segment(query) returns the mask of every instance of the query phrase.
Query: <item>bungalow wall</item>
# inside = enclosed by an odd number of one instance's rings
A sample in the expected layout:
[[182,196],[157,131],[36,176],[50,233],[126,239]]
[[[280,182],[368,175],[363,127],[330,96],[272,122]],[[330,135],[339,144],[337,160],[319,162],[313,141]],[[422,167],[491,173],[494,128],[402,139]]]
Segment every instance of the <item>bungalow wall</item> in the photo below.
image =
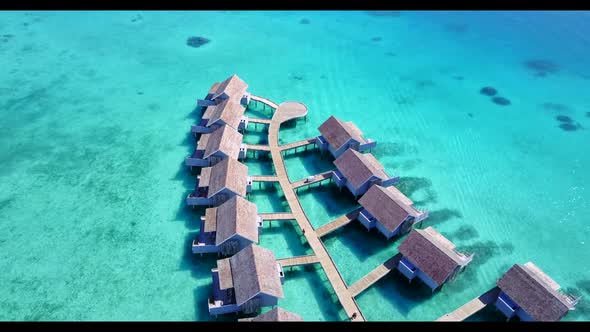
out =
[[211,205],[216,206],[218,206],[222,204],[231,198],[238,195],[236,193],[232,191],[227,188],[223,188],[222,190],[210,197],[211,203]]
[[250,313],[257,312],[261,307],[276,306],[278,303],[278,298],[264,293],[259,293],[251,299],[246,302],[240,306],[240,311],[243,311],[245,313]]

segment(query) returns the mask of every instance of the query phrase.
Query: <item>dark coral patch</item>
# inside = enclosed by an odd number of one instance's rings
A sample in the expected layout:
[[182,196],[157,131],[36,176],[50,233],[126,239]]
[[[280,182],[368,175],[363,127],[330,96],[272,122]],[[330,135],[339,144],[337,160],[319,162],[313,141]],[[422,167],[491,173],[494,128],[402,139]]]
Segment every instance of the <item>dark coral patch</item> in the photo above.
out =
[[457,33],[463,33],[467,31],[468,31],[468,26],[467,24],[459,23],[448,23],[450,24],[446,24],[445,27],[448,31],[451,31]]
[[462,76],[453,76],[452,78],[455,80],[460,80],[458,81],[464,80],[464,77]]
[[473,116],[473,114],[471,113],[467,113],[467,114],[471,119]]
[[563,123],[559,125],[559,128],[565,131],[575,131],[579,129],[581,129],[580,128],[579,124],[567,123]]
[[206,38],[202,37],[194,36],[196,37],[190,37],[188,38],[186,43],[188,46],[197,48],[210,42],[210,40]]
[[401,15],[400,11],[384,10],[376,10],[372,11],[367,11],[368,16],[383,17],[397,17]]
[[374,37],[371,39],[373,42],[377,42],[382,40],[382,38],[380,37]]
[[556,120],[562,122],[566,123],[570,123],[574,121],[568,116],[564,115],[559,115],[555,117]]
[[488,86],[487,86],[480,89],[480,94],[488,96],[495,96],[498,92],[495,88]]
[[393,57],[397,56],[397,54],[393,52],[386,52],[385,54],[389,56]]
[[295,76],[291,76],[291,78],[295,80],[302,81],[304,78],[301,76],[293,75]]
[[585,113],[587,117],[590,117],[590,112],[587,112]]
[[563,104],[550,102],[547,102],[542,104],[542,107],[547,110],[564,112],[570,110],[570,106],[569,108],[568,106]]
[[536,76],[544,76],[547,74],[552,74],[557,72],[562,68],[558,64],[550,60],[540,59],[533,59],[523,62],[526,68],[533,71]]
[[302,18],[299,22],[299,24],[306,24],[304,25],[310,24],[310,20],[305,18],[303,20]]
[[436,85],[436,83],[434,81],[426,79],[427,80],[419,80],[415,82],[417,88],[423,89],[426,88],[431,87]]
[[455,238],[462,241],[469,240],[475,238],[479,236],[477,230],[472,226],[466,225],[462,225],[454,232],[450,234],[449,233],[449,237],[455,239]]
[[497,96],[493,98],[492,97],[492,102],[498,105],[505,106],[509,105],[511,104],[510,100],[509,100],[506,98],[498,96]]

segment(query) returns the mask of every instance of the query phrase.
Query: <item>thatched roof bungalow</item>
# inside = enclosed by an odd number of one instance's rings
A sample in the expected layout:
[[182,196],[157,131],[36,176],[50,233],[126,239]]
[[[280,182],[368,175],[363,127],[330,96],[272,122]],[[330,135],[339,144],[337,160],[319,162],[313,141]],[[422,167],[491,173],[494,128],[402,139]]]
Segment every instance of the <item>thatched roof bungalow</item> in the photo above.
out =
[[372,154],[368,153],[364,154],[352,149],[348,149],[333,162],[337,169],[331,174],[335,184],[341,189],[345,185],[355,197],[362,195],[367,192],[370,187],[375,184],[387,187],[394,184],[399,181],[399,177],[391,177],[385,172],[384,168]]
[[416,277],[423,281],[433,291],[440,287],[446,282],[454,279],[457,274],[462,271],[467,264],[473,259],[473,255],[468,256],[455,250],[455,245],[438,232],[432,226],[425,229],[413,229],[404,240],[398,248],[402,256],[398,264],[397,269],[411,281]]
[[359,213],[358,220],[369,230],[376,227],[388,240],[396,235],[408,233],[414,223],[422,221],[428,217],[428,213],[418,210],[413,207],[413,202],[394,186],[384,187],[377,185],[373,185],[369,189],[358,201],[363,208]]
[[253,313],[266,306],[276,306],[279,298],[285,298],[282,287],[281,268],[272,251],[253,244],[246,247],[231,257],[223,259],[217,261],[217,269],[212,269],[213,289],[213,296],[208,300],[209,314],[215,315],[233,312]]
[[560,286],[532,262],[524,264],[515,264],[498,280],[497,285],[501,290],[494,305],[509,319],[517,317],[522,321],[559,321],[571,310],[575,309],[578,299],[560,292]]
[[211,167],[202,167],[195,190],[187,196],[187,205],[202,205],[217,206],[237,195],[244,197],[251,189],[251,180],[248,174],[248,167],[236,160],[230,158],[226,158]]
[[262,227],[262,222],[261,218],[258,214],[256,205],[239,196],[234,196],[219,206],[206,209],[205,216],[201,217],[201,222],[200,235],[192,242],[192,253],[217,253],[226,256],[232,255],[252,243],[258,243],[258,239],[259,233]]
[[364,138],[362,133],[358,127],[351,121],[349,122],[345,122],[331,115],[323,124],[318,127],[321,135],[316,138],[317,146],[323,151],[328,150],[336,158],[340,157],[348,148],[363,152],[371,149],[376,146],[376,142],[372,140]]

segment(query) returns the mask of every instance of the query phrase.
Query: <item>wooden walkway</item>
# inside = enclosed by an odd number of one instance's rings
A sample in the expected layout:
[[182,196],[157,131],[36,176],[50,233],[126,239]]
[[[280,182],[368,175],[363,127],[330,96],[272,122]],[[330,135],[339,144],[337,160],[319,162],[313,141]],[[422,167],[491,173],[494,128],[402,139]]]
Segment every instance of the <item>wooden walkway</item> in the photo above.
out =
[[380,265],[363,277],[349,287],[349,289],[351,296],[355,297],[357,296],[368,288],[387,275],[391,270],[395,269],[402,255],[398,253],[394,256],[381,265]]
[[269,146],[267,145],[262,145],[246,144],[247,149],[253,151],[271,151]]
[[282,145],[279,147],[281,151],[284,151],[301,147],[313,144],[315,145],[316,143],[316,139],[317,138],[313,137],[312,138],[308,138],[303,140],[287,144]]
[[317,256],[313,255],[306,255],[304,256],[299,256],[287,258],[279,259],[276,261],[279,263],[284,267],[297,266],[304,265],[315,264],[320,262]]
[[500,290],[498,287],[494,287],[485,293],[474,299],[468,302],[454,311],[450,313],[446,314],[441,317],[436,320],[438,321],[463,321],[481,310],[494,301],[498,297]]
[[271,121],[271,119],[255,118],[253,118],[249,117],[248,120],[249,123],[263,124],[270,125]]
[[287,212],[284,213],[263,213],[259,214],[262,219],[262,220],[266,221],[266,220],[270,221],[279,220],[295,220],[294,214]]
[[250,176],[253,182],[279,182],[279,178],[277,176],[269,175],[253,175],[251,176]]
[[253,100],[257,102],[259,102],[268,106],[269,106],[275,110],[278,108],[278,105],[270,100],[266,98],[258,96],[252,95],[251,96],[251,100]]
[[320,237],[324,236],[348,224],[357,218],[359,213],[362,208],[358,208],[320,227],[316,231],[317,236]]
[[297,189],[301,187],[309,185],[326,180],[331,180],[332,171],[329,171],[315,175],[313,180],[308,181],[307,178],[291,183],[291,185],[293,189]]
[[[309,220],[304,212],[299,200],[289,180],[279,144],[278,136],[281,123],[290,120],[306,116],[308,110],[303,104],[295,102],[287,102],[277,105],[267,100],[270,106],[276,109],[271,123],[269,127],[268,141],[271,148],[271,154],[277,176],[283,192],[291,210],[308,243],[315,254],[347,315],[353,321],[366,321],[359,307],[353,297],[351,296],[346,284],[325,247],[317,235]],[[252,99],[259,100],[265,102],[262,98],[252,96]]]

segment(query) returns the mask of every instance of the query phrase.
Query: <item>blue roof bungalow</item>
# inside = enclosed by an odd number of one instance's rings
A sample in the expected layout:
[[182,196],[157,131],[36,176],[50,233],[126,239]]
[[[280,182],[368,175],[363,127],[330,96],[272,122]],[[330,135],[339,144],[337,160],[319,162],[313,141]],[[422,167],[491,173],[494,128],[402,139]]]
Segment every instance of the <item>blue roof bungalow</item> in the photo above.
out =
[[418,210],[413,207],[413,202],[402,193],[395,186],[384,187],[377,185],[373,185],[369,189],[358,201],[363,208],[359,213],[358,220],[369,230],[376,228],[388,239],[394,236],[404,234],[411,230],[413,224],[422,221],[428,217],[428,213]]
[[280,307],[276,307],[271,310],[265,313],[255,317],[251,318],[246,318],[238,319],[238,322],[276,322],[291,321],[295,322],[300,321],[304,321],[302,317],[292,312],[286,310]]
[[209,206],[218,206],[234,196],[240,196],[244,197],[246,193],[251,191],[252,180],[248,175],[248,167],[234,159],[227,158],[211,167],[205,167],[201,169],[201,173],[197,178],[197,183],[194,191],[187,196],[186,200],[186,204],[190,206],[200,205]]
[[393,185],[399,181],[399,177],[391,177],[385,172],[383,167],[372,154],[368,153],[364,154],[358,152],[352,149],[348,149],[333,162],[337,169],[332,172],[332,178],[340,190],[345,185],[355,197],[362,195],[374,184],[377,184],[386,187]]
[[368,151],[376,146],[376,141],[364,138],[359,128],[352,122],[344,122],[334,116],[330,116],[319,128],[321,135],[316,137],[316,142],[321,151],[328,150],[336,159],[349,148],[361,152]]
[[220,83],[214,83],[210,89],[205,99],[198,99],[197,105],[201,107],[205,107],[219,104],[224,100],[231,98],[243,105],[248,105],[250,101],[250,93],[247,91],[248,85],[235,74]]
[[398,248],[402,256],[397,266],[397,270],[411,281],[417,277],[433,291],[441,287],[446,281],[451,281],[464,269],[466,265],[472,261],[473,255],[467,256],[455,250],[455,245],[438,232],[432,226],[425,229],[413,229],[404,240]]
[[246,314],[254,313],[263,307],[276,306],[279,298],[284,298],[282,286],[284,279],[284,275],[282,267],[276,260],[272,251],[253,244],[251,244],[229,258],[222,259],[217,261],[217,268],[212,269],[212,282],[213,293],[207,302],[210,315],[242,312]]
[[239,102],[232,98],[228,98],[216,105],[208,106],[203,114],[199,123],[191,126],[191,132],[195,135],[200,134],[209,133],[222,126],[227,125],[238,131],[246,129],[247,123],[247,117],[244,115],[245,111],[245,107],[240,104]]
[[246,144],[242,144],[243,135],[238,132],[234,129],[227,125],[223,125],[211,133],[201,135],[193,154],[185,158],[185,165],[191,168],[196,167],[201,167],[212,166],[221,161],[228,158],[233,159],[241,159],[245,158],[247,150]]
[[211,253],[216,253],[226,256],[230,256],[241,250],[251,243],[257,243],[260,230],[262,229],[262,219],[257,213],[257,208],[255,204],[248,201],[240,196],[234,196],[217,207],[206,208],[205,216],[201,217],[200,233],[197,239],[193,240],[192,247],[192,252],[196,254]]
[[497,285],[500,290],[498,297],[495,302],[495,306],[509,319],[516,317],[522,321],[560,321],[570,310],[574,310],[579,299],[559,292],[560,287],[557,283],[531,262],[529,262],[523,265],[519,264],[514,265],[498,280]]

